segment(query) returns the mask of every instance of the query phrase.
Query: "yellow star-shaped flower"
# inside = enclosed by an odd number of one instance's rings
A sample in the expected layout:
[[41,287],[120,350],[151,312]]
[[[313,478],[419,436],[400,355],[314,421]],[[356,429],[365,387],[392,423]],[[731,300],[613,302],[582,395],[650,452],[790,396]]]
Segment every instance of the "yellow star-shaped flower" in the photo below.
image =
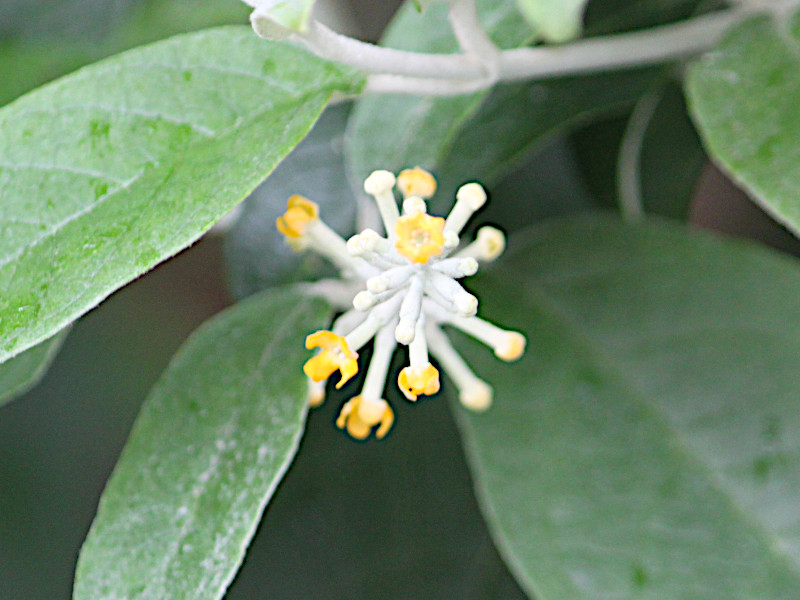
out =
[[414,263],[424,264],[432,257],[442,253],[444,244],[444,233],[445,219],[431,216],[423,212],[410,215],[406,215],[398,218],[395,228],[396,239],[395,246],[398,252]]

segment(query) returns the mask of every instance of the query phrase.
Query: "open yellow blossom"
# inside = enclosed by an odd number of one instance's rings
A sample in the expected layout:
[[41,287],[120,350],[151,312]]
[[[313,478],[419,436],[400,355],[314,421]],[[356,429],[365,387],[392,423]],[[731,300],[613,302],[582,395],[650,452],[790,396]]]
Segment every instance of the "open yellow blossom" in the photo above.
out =
[[440,390],[439,371],[429,363],[423,367],[416,367],[408,366],[401,370],[398,379],[398,386],[407,399],[413,401],[417,400],[418,395],[434,395]]
[[435,194],[437,187],[436,179],[428,172],[416,166],[414,169],[406,169],[400,172],[396,179],[397,187],[405,199],[412,196],[426,199],[430,198]]
[[322,330],[308,335],[306,339],[306,348],[311,349],[320,347],[324,350],[304,363],[303,369],[307,376],[316,382],[327,380],[337,369],[342,377],[335,387],[340,388],[358,372],[358,354],[350,349],[345,338],[329,331]]
[[442,253],[445,240],[443,235],[445,223],[445,219],[431,216],[423,212],[410,215],[406,215],[398,218],[395,228],[396,239],[395,246],[398,252],[413,263],[426,263],[429,259]]
[[293,195],[288,200],[287,210],[282,216],[277,219],[276,224],[279,231],[289,238],[298,238],[302,236],[304,231],[308,225],[318,219],[318,205],[304,197],[299,195]]
[[375,435],[377,439],[382,439],[391,428],[394,421],[394,413],[386,401],[382,399],[374,400],[365,400],[364,396],[360,395],[353,398],[344,405],[336,422],[337,427],[341,429],[346,428],[348,433],[355,439],[364,440],[369,436],[374,426],[378,425]]

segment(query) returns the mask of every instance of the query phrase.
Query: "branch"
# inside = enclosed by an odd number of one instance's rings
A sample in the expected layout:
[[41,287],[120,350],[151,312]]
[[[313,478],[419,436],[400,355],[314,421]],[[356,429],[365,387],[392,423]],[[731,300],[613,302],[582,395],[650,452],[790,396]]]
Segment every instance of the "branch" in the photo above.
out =
[[[676,23],[634,32],[579,40],[564,46],[541,46],[498,51],[485,34],[476,34],[477,19],[471,0],[459,0],[451,6],[451,17],[457,37],[468,54],[429,54],[397,50],[359,41],[336,33],[317,22],[311,22],[308,32],[293,36],[321,57],[346,64],[372,74],[368,87],[369,91],[439,95],[465,94],[490,87],[496,82],[553,77],[646,66],[693,56],[714,46],[728,28],[754,12],[747,9],[735,9],[716,12]],[[487,50],[488,43],[494,51]]]

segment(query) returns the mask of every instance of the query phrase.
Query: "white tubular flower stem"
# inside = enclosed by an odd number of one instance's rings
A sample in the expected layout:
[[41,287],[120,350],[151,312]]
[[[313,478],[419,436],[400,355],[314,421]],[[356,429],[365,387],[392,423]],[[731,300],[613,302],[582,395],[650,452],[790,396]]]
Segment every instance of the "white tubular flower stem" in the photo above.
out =
[[381,328],[381,330],[376,334],[373,354],[367,372],[361,394],[363,402],[369,401],[375,402],[380,400],[386,381],[392,355],[396,346],[393,332],[395,321],[393,320]]
[[454,257],[464,258],[471,257],[484,262],[490,262],[495,260],[504,252],[506,245],[506,238],[502,231],[493,227],[485,226],[479,229],[475,240],[460,251],[455,254]]
[[399,216],[399,211],[393,190],[396,180],[394,174],[387,171],[375,171],[365,180],[364,187],[365,192],[375,198],[383,221],[387,237],[393,237],[395,225]]
[[365,276],[364,264],[354,259],[348,251],[346,242],[341,236],[321,221],[317,220],[308,227],[305,236],[308,240],[308,246],[327,258],[342,271],[346,273],[354,273]]
[[403,214],[409,216],[427,212],[427,204],[422,198],[411,196],[403,201]]
[[487,197],[483,187],[477,183],[469,183],[460,187],[456,195],[457,199],[455,205],[446,219],[445,231],[451,231],[458,235],[474,212],[481,208],[486,201]]
[[477,317],[464,318],[454,315],[450,315],[447,322],[492,348],[496,356],[503,360],[509,361],[518,359],[524,351],[526,343],[524,336],[518,332],[505,330],[495,325]]
[[323,297],[337,309],[346,309],[352,306],[352,299],[360,286],[350,281],[344,281],[336,279],[326,279],[310,283],[298,284],[298,286],[304,293]]
[[472,257],[453,257],[441,261],[432,266],[433,269],[451,278],[460,278],[474,275],[478,270],[479,265],[476,259]]
[[307,376],[309,404],[312,407],[317,407],[323,404],[325,399],[325,392],[326,380],[322,380],[317,382]]
[[413,368],[421,368],[426,366],[429,362],[427,342],[425,332],[425,316],[423,313],[417,322],[415,335],[413,340],[409,346],[409,365]]
[[426,327],[426,336],[431,352],[437,359],[443,369],[453,381],[459,390],[459,400],[465,407],[475,411],[484,411],[491,405],[493,393],[491,387],[475,375],[454,348],[444,333],[436,325],[430,324]]
[[378,305],[386,302],[396,295],[402,288],[397,288],[395,289],[390,289],[381,293],[374,293],[368,290],[360,291],[354,298],[352,304],[355,309],[362,312],[367,311]]
[[387,303],[371,311],[363,322],[344,337],[350,349],[356,351],[365,345],[388,320],[396,313],[399,303],[399,299]]
[[415,338],[415,334],[421,313],[424,288],[423,281],[419,278],[412,279],[412,281],[400,307],[399,316],[399,321],[395,333],[396,342],[406,345],[410,344]]
[[407,265],[392,268],[383,272],[379,275],[371,278],[367,280],[367,287],[370,292],[377,294],[392,289],[397,288],[405,284],[415,272],[414,267]]
[[331,327],[331,331],[337,335],[344,336],[347,331],[352,331],[360,325],[367,319],[367,315],[363,312],[352,309],[345,312],[335,319]]
[[452,303],[452,306],[459,315],[467,317],[472,316],[477,313],[478,303],[477,298],[465,290],[459,283],[443,274],[442,273],[432,272],[425,286],[430,295],[435,298],[433,291],[446,301]]

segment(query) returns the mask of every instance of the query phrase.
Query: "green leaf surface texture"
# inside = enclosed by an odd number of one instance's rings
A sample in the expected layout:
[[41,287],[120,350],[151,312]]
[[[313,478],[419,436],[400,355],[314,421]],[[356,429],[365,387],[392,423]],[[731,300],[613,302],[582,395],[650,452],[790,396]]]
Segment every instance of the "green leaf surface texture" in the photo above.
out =
[[294,455],[303,429],[308,403],[307,381],[301,367],[307,354],[302,339],[309,332],[324,326],[331,313],[325,303],[286,289],[252,297],[214,317],[195,332],[178,353],[146,401],[100,502],[99,510],[79,557],[73,599],[178,600],[208,600],[221,598],[237,570],[266,505]]
[[260,41],[248,28],[230,27],[181,36],[98,63],[26,96],[0,111],[0,233],[0,361],[8,358],[45,339],[101,301],[113,291],[193,242],[248,194],[305,135],[334,91],[355,91],[360,85],[358,77],[293,47]]
[[5,103],[36,87],[87,64],[134,47],[178,34],[221,25],[247,23],[248,8],[244,3],[227,0],[128,0],[112,3],[96,0],[59,1],[17,3],[5,14],[0,12],[0,22],[9,25],[11,30],[7,36],[0,35],[0,105]]
[[0,407],[16,397],[24,393],[36,385],[44,375],[52,362],[66,337],[66,330],[57,334],[51,338],[29,349],[6,362],[0,365]]
[[800,113],[797,109],[797,100],[800,95],[800,20],[797,13],[792,18],[776,19],[761,17],[749,20],[734,28],[720,43],[717,48],[698,60],[688,72],[687,90],[690,107],[709,154],[759,205],[796,234],[800,231]]
[[582,28],[583,13],[588,0],[516,0],[520,10],[536,30],[540,31],[546,40],[552,42],[564,42],[579,36]]
[[468,359],[495,388],[495,405],[479,416],[458,409],[480,501],[502,553],[522,584],[538,600],[693,600],[709,598],[791,600],[800,588],[800,402],[796,358],[800,352],[800,274],[796,262],[755,246],[696,233],[657,221],[627,226],[612,218],[598,217],[549,222],[511,240],[509,255],[474,284],[482,305],[493,320],[526,333],[529,347],[520,363],[501,366],[483,347],[462,338]]
[[[363,181],[374,169],[386,169],[395,172],[406,167],[420,166],[433,171],[443,156],[450,151],[455,136],[466,119],[478,109],[488,92],[483,91],[475,94],[450,97],[441,97],[402,95],[371,95],[361,98],[357,103],[348,129],[348,170],[354,190],[361,191]],[[424,13],[419,13],[411,2],[406,2],[398,12],[381,41],[381,45],[415,52],[454,53],[458,51],[458,44],[451,30],[445,4],[433,3]],[[502,49],[525,45],[534,39],[533,33],[513,3],[500,0],[478,0],[477,4],[480,18],[488,34]]]

